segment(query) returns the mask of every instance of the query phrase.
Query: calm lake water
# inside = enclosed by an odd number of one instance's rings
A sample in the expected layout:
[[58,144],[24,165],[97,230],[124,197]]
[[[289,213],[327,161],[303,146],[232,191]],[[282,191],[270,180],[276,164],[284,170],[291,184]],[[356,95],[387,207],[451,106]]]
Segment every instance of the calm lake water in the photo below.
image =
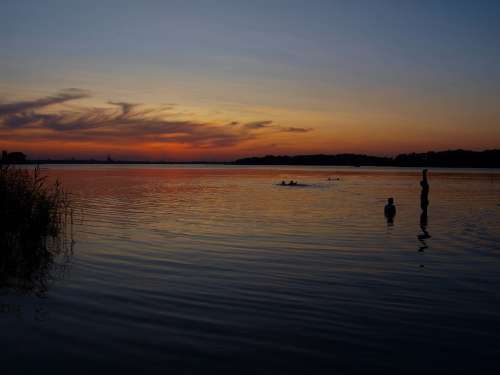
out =
[[[73,255],[56,261],[64,268],[52,278],[47,292],[40,296],[3,290],[0,296],[0,365],[4,374],[47,373],[173,373],[345,374],[362,373],[499,373],[500,367],[500,171],[430,170],[430,204],[427,230],[431,238],[424,238],[420,222],[419,193],[419,169],[197,166],[102,166],[44,166],[44,170],[61,181],[72,192],[75,209]],[[393,225],[388,225],[382,211],[387,198],[394,197],[398,212]],[[283,179],[306,183],[305,187],[284,187],[275,185]]]

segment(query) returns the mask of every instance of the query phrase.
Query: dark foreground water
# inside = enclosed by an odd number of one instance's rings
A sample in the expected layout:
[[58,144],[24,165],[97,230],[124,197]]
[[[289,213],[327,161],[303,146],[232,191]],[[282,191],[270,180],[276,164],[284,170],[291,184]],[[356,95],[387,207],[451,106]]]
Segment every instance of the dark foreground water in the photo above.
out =
[[[263,374],[442,373],[498,374],[500,370],[500,173],[492,171],[430,171],[430,215],[426,229],[420,226],[419,197],[419,171],[405,169],[178,167],[76,166],[47,168],[50,175],[59,177],[74,194],[75,214],[73,255],[57,260],[46,291],[24,294],[3,288],[0,295],[0,370],[2,374],[199,373]],[[393,226],[387,224],[382,213],[385,199],[394,196],[398,212]],[[310,186],[289,188],[274,185],[280,180],[293,178]],[[327,181],[328,177],[339,177],[340,181]],[[432,237],[423,236],[423,229]]]

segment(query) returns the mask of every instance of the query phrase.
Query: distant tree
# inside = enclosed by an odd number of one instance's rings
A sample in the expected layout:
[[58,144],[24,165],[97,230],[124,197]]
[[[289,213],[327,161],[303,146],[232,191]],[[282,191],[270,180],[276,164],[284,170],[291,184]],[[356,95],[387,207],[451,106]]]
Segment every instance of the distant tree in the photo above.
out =
[[25,163],[27,158],[25,154],[21,152],[10,152],[12,153],[7,153],[7,155],[5,159],[6,162],[12,164],[16,164]]

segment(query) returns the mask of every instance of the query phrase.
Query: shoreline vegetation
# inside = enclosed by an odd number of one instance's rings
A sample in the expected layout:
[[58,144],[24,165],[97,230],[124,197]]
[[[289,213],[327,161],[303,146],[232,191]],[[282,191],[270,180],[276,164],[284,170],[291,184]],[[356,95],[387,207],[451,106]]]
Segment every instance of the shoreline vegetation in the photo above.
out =
[[52,183],[48,181],[47,177],[42,175],[38,167],[33,170],[24,169],[0,163],[0,289],[12,289],[22,292],[33,292],[38,295],[42,295],[47,291],[50,280],[55,278],[54,270],[59,267],[55,264],[55,258],[61,255],[68,255],[72,246],[72,232],[73,214],[70,199],[58,181]]
[[[284,155],[268,155],[260,157],[249,157],[226,162],[214,161],[192,161],[186,162],[135,160],[113,160],[109,155],[105,160],[91,159],[70,159],[58,160],[48,159],[30,160],[22,152],[3,153],[3,161],[12,164],[30,164],[34,165],[51,164],[208,164],[231,165],[289,165],[332,166],[353,166],[357,167],[366,166],[397,167],[432,167],[455,168],[500,168],[500,149],[478,151],[460,150],[436,151],[431,151],[423,153],[416,153],[400,154],[394,157],[388,157],[349,153],[337,154],[320,154],[288,156]],[[9,155],[13,156],[9,161]]]
[[365,166],[400,167],[439,167],[462,168],[500,168],[500,150],[473,151],[461,150],[420,153],[402,154],[395,157],[387,157],[373,156],[361,154],[345,154],[327,155],[323,154],[288,156],[278,156],[270,155],[262,157],[255,157],[240,159],[235,162],[235,164],[244,165],[311,165],[353,166],[358,167]]

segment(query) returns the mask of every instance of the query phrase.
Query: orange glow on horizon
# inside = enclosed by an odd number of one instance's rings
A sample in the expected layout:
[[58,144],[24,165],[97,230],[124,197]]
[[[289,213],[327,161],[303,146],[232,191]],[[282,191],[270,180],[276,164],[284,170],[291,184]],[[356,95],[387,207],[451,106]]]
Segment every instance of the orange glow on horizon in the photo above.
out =
[[[494,126],[495,115],[488,119],[477,117],[454,122],[455,128],[445,119],[438,116],[426,119],[406,117],[396,111],[392,114],[345,113],[266,107],[241,109],[241,113],[237,110],[218,111],[210,106],[190,108],[172,104],[156,106],[119,101],[93,102],[88,91],[77,89],[66,89],[41,98],[35,98],[0,105],[0,149],[25,152],[30,159],[106,159],[108,155],[117,160],[182,161],[229,161],[248,156],[279,155],[356,153],[386,156],[402,153],[463,148],[477,150],[499,148],[500,129]],[[482,126],[478,128],[467,127],[467,121],[481,122]]]

